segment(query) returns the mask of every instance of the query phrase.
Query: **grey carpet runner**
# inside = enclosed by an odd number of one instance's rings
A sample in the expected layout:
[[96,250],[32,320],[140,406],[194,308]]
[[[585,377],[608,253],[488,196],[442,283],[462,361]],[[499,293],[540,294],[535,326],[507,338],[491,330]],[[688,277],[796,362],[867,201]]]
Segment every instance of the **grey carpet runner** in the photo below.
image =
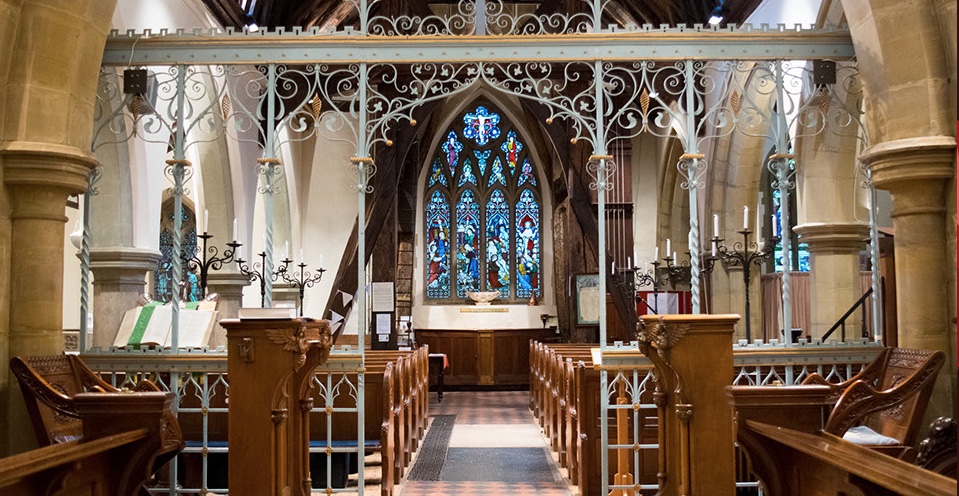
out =
[[428,432],[417,456],[416,461],[407,476],[407,480],[439,481],[443,466],[446,461],[450,438],[457,415],[435,415],[432,419]]

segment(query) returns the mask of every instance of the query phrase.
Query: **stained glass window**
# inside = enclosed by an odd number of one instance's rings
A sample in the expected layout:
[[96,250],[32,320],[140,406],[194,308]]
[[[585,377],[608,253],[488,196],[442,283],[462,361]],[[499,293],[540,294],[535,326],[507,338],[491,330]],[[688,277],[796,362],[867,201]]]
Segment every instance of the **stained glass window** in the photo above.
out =
[[511,257],[510,248],[510,211],[502,190],[494,190],[486,207],[486,229],[487,251],[486,255],[487,269],[487,290],[499,290],[502,296],[509,296],[510,262]]
[[510,173],[511,176],[515,176],[519,153],[523,148],[523,144],[517,140],[515,132],[511,131],[507,135],[506,141],[501,145],[501,149],[505,154],[506,161],[509,167]]
[[518,186],[522,186],[528,182],[532,185],[536,187],[536,181],[535,177],[532,172],[532,167],[527,158],[523,162],[522,171],[520,176],[518,180]]
[[435,190],[427,205],[426,213],[427,236],[426,234],[427,272],[426,286],[427,290],[427,296],[431,298],[450,298],[449,236],[450,218],[449,200],[441,191]]
[[450,175],[455,177],[455,168],[459,158],[459,154],[463,149],[463,145],[458,140],[455,132],[451,130],[442,146],[443,151],[446,153],[446,160],[450,171]]
[[464,160],[461,175],[457,186],[463,186],[469,184],[477,185],[477,180],[475,176],[472,171],[472,166],[470,161],[468,158]]
[[[154,293],[153,298],[158,301],[168,302],[172,299],[173,289],[174,226],[174,202],[170,200],[163,204],[161,215],[161,225],[159,239],[159,247],[161,254],[154,277]],[[182,209],[181,222],[181,248],[185,258],[191,257],[196,253],[197,245],[197,236],[194,213],[190,208],[184,205]],[[186,264],[182,262],[182,279],[187,295],[186,301],[197,301],[203,298],[202,290],[197,275],[186,270]]]
[[473,153],[477,159],[480,173],[480,177],[485,177],[487,165],[487,161],[491,154],[492,150],[474,150]]
[[480,272],[479,268],[480,262],[479,258],[480,248],[479,244],[481,235],[479,222],[480,214],[479,204],[475,201],[475,196],[473,190],[465,190],[462,194],[456,208],[457,222],[457,234],[456,238],[457,250],[457,297],[466,299],[468,291],[478,291],[480,287]]
[[519,301],[542,295],[541,262],[542,209],[534,162],[529,155],[521,134],[490,104],[478,104],[468,108],[440,136],[440,142],[428,169],[425,209],[426,238],[424,247],[426,296],[429,300],[461,303],[470,291],[499,291],[502,300]]
[[[793,249],[791,267],[793,271],[808,272],[810,269],[810,257],[807,243],[797,243],[797,238],[793,235],[790,240]],[[774,267],[776,272],[781,272],[785,270],[785,255],[783,249],[783,244],[781,240],[777,244],[774,250]],[[780,207],[782,203],[781,194],[778,189],[772,189],[771,195],[773,207],[773,212],[777,219],[777,225],[783,226]],[[790,211],[790,222],[795,226],[795,206],[793,205]],[[794,194],[790,196],[790,203],[795,203],[795,198]]]
[[539,295],[540,277],[540,222],[539,205],[530,189],[524,189],[516,206],[516,252],[517,296],[521,298],[527,298],[533,294]]
[[498,155],[493,162],[492,168],[489,180],[487,186],[490,187],[494,186],[494,184],[498,183],[504,186],[507,184],[505,177],[503,173],[503,168],[502,163]]
[[476,144],[480,146],[486,145],[492,139],[497,139],[500,135],[500,130],[499,126],[500,118],[498,114],[489,112],[485,106],[478,106],[474,112],[466,114],[463,119],[465,126],[463,132],[464,137],[475,140]]
[[432,166],[432,172],[429,181],[429,186],[431,187],[438,183],[448,187],[448,184],[446,176],[439,161],[435,159]]

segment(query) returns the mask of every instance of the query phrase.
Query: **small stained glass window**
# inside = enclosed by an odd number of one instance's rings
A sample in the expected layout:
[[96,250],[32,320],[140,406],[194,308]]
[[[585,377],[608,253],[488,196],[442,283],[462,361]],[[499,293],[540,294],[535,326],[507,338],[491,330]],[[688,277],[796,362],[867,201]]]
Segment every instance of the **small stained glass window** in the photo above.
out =
[[[174,202],[170,199],[162,206],[159,242],[159,247],[161,254],[154,277],[154,293],[153,298],[158,301],[168,302],[172,300],[173,289],[174,225]],[[191,258],[197,251],[197,236],[194,211],[185,205],[182,207],[181,224],[181,245],[184,258]],[[181,280],[187,292],[187,301],[198,301],[203,298],[202,289],[196,274],[188,271],[186,263],[181,261],[182,273]]]

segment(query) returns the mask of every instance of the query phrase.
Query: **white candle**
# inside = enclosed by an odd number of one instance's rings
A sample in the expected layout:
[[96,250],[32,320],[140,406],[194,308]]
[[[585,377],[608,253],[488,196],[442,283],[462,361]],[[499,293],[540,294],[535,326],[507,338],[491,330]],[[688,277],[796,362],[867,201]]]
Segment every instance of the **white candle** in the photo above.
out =
[[761,237],[762,235],[762,216],[759,208],[757,206],[756,219],[756,223],[755,228],[757,233],[757,237]]
[[748,229],[748,206],[744,206],[743,213],[743,228],[744,230]]
[[712,240],[711,245],[711,254],[714,258],[717,254],[717,245],[716,240]]
[[205,209],[204,220],[203,228],[204,232],[207,232],[209,227],[209,214],[208,210]]
[[719,226],[719,221],[718,214],[714,214],[713,219],[713,236],[717,238],[718,238]]
[[233,236],[233,240],[236,241],[238,238],[238,222],[236,218],[234,218],[233,223],[233,233],[232,231]]
[[301,262],[301,263],[305,261],[303,249],[301,247],[299,254],[299,258]]
[[667,237],[666,244],[666,250],[667,256],[672,251],[671,248],[671,240],[668,238]]
[[774,237],[777,237],[779,234],[778,220],[776,214],[774,214],[770,217],[772,217],[772,233]]
[[242,246],[238,246],[240,247],[237,247],[236,259],[238,260],[242,260],[243,258],[243,254],[242,256],[243,251],[243,247]]
[[321,253],[319,256],[319,267],[322,268],[323,266],[323,256]]
[[678,261],[677,254],[674,250],[673,255],[673,259],[674,261]]
[[638,263],[639,258],[637,253],[635,249],[634,251],[633,255],[633,259],[637,261],[637,265]]
[[627,269],[628,269],[632,267],[632,258],[630,257],[628,257],[627,262]]
[[285,243],[284,249],[283,256],[284,259],[288,258],[289,250],[289,244],[288,239]]
[[611,264],[611,273],[615,274],[615,262],[614,260]]
[[655,252],[654,261],[657,261],[659,258],[659,248],[658,245],[655,249]]

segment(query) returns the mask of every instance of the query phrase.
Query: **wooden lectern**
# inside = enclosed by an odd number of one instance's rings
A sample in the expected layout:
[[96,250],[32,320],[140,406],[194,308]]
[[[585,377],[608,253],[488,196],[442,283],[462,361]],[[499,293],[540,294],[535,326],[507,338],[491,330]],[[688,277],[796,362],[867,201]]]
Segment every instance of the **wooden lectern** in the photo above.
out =
[[641,350],[655,364],[658,381],[656,400],[660,417],[660,459],[665,477],[660,479],[660,494],[735,495],[733,413],[724,388],[731,383],[733,376],[732,334],[739,315],[643,315],[637,334]]
[[328,359],[333,339],[328,321],[305,319],[262,319],[240,320],[230,319],[219,322],[227,330],[228,350],[228,370],[230,386],[229,423],[229,493],[271,496],[310,494],[311,488],[309,465],[309,413],[313,406],[310,394],[310,382],[314,369]]

